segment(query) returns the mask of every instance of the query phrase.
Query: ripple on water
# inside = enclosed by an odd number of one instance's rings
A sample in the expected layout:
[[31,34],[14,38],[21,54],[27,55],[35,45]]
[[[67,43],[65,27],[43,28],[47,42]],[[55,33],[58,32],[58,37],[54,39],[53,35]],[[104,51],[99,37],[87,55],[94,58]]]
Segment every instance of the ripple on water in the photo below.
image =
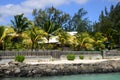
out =
[[45,77],[41,77],[29,78],[31,77],[27,78],[0,78],[0,80],[120,80],[120,73],[105,73],[107,74],[103,73],[105,74],[87,74],[75,75],[61,76],[57,76]]

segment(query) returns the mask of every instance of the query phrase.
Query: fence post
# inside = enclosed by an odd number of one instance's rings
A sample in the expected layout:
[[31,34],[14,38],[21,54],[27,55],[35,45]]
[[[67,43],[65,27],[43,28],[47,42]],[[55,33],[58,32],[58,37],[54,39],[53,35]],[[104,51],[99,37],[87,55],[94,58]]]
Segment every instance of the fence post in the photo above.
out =
[[0,53],[0,60],[2,60],[2,57]]
[[106,50],[104,50],[100,53],[102,54],[102,58],[105,59],[106,57]]

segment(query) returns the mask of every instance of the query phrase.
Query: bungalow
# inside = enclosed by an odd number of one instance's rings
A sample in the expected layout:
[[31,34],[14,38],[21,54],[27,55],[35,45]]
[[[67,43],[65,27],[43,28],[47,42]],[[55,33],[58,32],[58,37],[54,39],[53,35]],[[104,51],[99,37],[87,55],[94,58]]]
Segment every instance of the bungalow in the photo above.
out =
[[[52,36],[49,41],[49,43],[52,43],[52,44],[56,43],[60,44],[58,40],[57,41],[58,36]],[[68,32],[68,34],[72,35],[72,36],[78,33],[76,32]],[[47,39],[44,38],[44,44],[45,43],[48,43]],[[39,43],[43,43],[43,42],[39,41],[38,43],[41,44]]]

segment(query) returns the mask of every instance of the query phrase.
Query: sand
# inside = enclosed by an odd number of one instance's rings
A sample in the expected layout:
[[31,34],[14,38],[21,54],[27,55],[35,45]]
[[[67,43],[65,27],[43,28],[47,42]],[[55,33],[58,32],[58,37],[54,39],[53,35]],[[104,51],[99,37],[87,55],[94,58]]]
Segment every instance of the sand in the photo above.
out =
[[[115,58],[117,59],[106,59],[92,60],[79,60],[79,59],[72,61],[62,59],[64,60],[54,60],[50,59],[52,60],[48,59],[40,59],[42,60],[36,59],[26,59],[24,62],[24,63],[29,64],[73,64],[86,63],[84,64],[91,63],[96,63],[105,61],[114,60],[120,60],[120,58]],[[13,59],[3,59],[5,60],[1,60],[0,63],[1,64],[6,64],[11,61],[15,62],[14,61]]]
[[29,60],[30,61],[25,61],[26,64],[73,64],[86,63],[84,64],[91,63],[96,63],[105,61],[114,60],[120,60],[120,58],[118,59],[108,59],[94,60],[73,60],[75,61],[62,60],[49,61],[45,60],[47,61],[31,61]]

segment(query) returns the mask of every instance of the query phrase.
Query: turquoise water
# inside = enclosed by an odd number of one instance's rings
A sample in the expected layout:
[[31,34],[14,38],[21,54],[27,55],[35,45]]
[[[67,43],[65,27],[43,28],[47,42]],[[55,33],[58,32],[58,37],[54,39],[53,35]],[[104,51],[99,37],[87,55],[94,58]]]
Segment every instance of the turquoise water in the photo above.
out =
[[110,74],[106,73],[108,74],[88,74],[76,75],[62,76],[57,76],[47,77],[43,77],[29,78],[8,78],[0,79],[1,80],[120,80],[120,73],[108,73]]

